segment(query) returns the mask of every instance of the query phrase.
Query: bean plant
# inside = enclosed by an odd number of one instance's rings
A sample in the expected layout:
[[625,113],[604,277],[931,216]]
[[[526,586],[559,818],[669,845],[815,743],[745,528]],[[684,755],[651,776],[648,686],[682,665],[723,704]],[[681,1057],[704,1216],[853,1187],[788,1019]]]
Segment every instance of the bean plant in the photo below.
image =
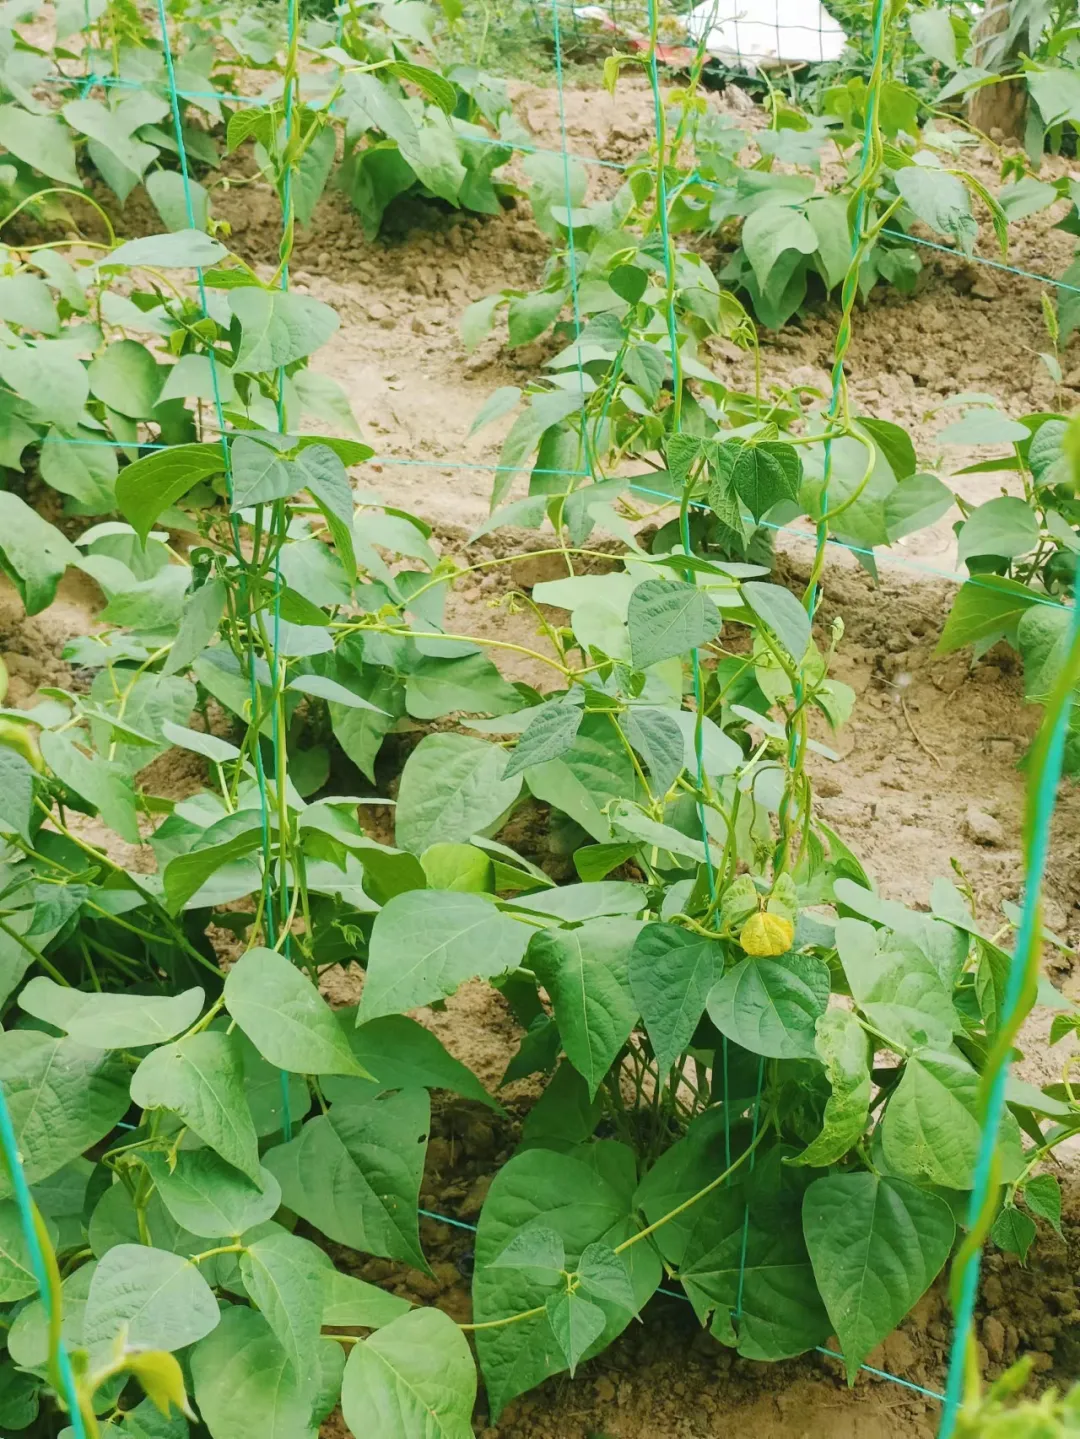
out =
[[[306,226],[328,182],[343,190],[357,209],[370,239],[377,235],[390,202],[408,192],[480,213],[499,214],[503,183],[494,177],[522,140],[503,83],[466,63],[439,68],[433,30],[440,11],[421,0],[399,0],[378,8],[349,6],[337,22],[312,18],[299,36],[310,65],[301,94],[304,115],[291,137],[295,220]],[[96,203],[83,187],[90,175],[102,180],[120,206],[141,185],[167,229],[181,229],[190,223],[186,197],[194,202],[194,224],[209,226],[212,189],[183,174],[172,119],[169,69],[160,40],[160,22],[124,0],[71,0],[56,7],[56,47],[51,57],[13,27],[5,30],[0,53],[0,145],[8,152],[0,171],[0,222],[21,208],[47,220],[85,223]],[[255,9],[173,0],[161,11],[176,23],[178,40],[172,66],[186,161],[204,178],[219,165],[227,172],[212,183],[219,187],[281,177],[282,77],[290,63],[281,46],[280,26]],[[228,156],[250,140],[256,174],[239,175]],[[18,25],[38,20],[41,6],[31,0],[14,16]],[[237,93],[239,84],[263,80],[263,93]],[[435,65],[416,62],[419,47]]]
[[[1001,494],[975,507],[956,495],[963,519],[957,526],[958,551],[971,576],[957,592],[937,650],[947,653],[970,646],[976,661],[1003,639],[1018,651],[1023,661],[1025,700],[1044,706],[1061,677],[1068,653],[1066,603],[1075,593],[1076,556],[1080,549],[1080,538],[1066,416],[1058,414],[1038,413],[1011,420],[984,396],[971,396],[962,418],[948,425],[938,436],[945,444],[962,444],[976,436],[979,442],[1007,445],[1011,451],[968,466],[956,473],[1000,472],[1017,476],[1022,494]],[[1077,773],[1076,720],[1071,720],[1066,750],[1066,771]]]
[[[0,1079],[11,1113],[21,1170],[0,1173],[0,1425],[53,1438],[80,1426],[90,1436],[310,1439],[337,1406],[355,1436],[470,1438],[479,1378],[494,1420],[517,1395],[598,1355],[673,1282],[718,1343],[759,1361],[833,1347],[850,1377],[935,1281],[965,1225],[982,1129],[981,1085],[1034,1003],[1052,1007],[1055,1042],[1077,1029],[1078,1012],[1031,974],[1019,1011],[1006,1002],[1010,922],[979,914],[964,876],[938,880],[919,910],[884,898],[854,851],[817,811],[813,782],[856,698],[831,672],[844,629],[818,606],[828,532],[874,490],[882,525],[929,502],[902,431],[847,409],[839,336],[836,398],[808,434],[783,395],[768,416],[760,384],[739,427],[716,423],[722,397],[685,363],[677,329],[702,313],[660,229],[621,261],[633,316],[612,357],[655,388],[640,449],[677,516],[644,542],[612,503],[631,488],[624,479],[536,492],[565,574],[507,600],[535,622],[531,644],[451,629],[445,603],[455,582],[510,562],[439,555],[427,525],[366,486],[364,442],[300,428],[300,419],[349,430],[348,406],[306,368],[337,322],[328,306],[287,290],[302,159],[319,142],[294,43],[282,64],[282,102],[251,131],[284,205],[280,269],[266,280],[186,215],[187,225],[59,262],[67,242],[10,251],[2,377],[27,447],[61,445],[75,514],[109,515],[72,540],[11,491],[3,499],[2,563],[33,613],[48,605],[68,565],[92,575],[106,596],[100,626],[65,650],[79,681],[4,713],[0,739]],[[469,1323],[361,1280],[352,1271],[368,1256],[428,1275],[418,1211],[435,1090],[485,1108],[511,1131],[505,1105],[413,1015],[479,980],[516,1016],[522,1035],[502,1084],[527,1078],[540,1090],[480,1211]],[[1012,1079],[996,1145],[993,1239],[1023,1258],[1042,1223],[1061,1226],[1053,1149],[1080,1131],[1080,1106],[1069,1065],[1044,1089]],[[799,598],[750,554],[751,526],[808,496],[818,532],[808,588]],[[507,821],[527,804],[568,841],[577,879],[562,884],[508,842]],[[175,747],[205,766],[206,786],[178,801],[156,794],[154,760]],[[700,269],[706,314],[753,348],[745,312]],[[381,742],[424,727],[387,798]],[[876,220],[869,213],[843,279],[846,327]],[[507,651],[531,660],[548,684],[509,683],[495,663]],[[43,1293],[21,1217],[22,1175],[46,1266]],[[342,971],[356,982],[356,1003],[333,1008],[325,995]],[[393,800],[393,837],[373,838],[370,806]],[[588,330],[581,326],[576,411],[587,394]],[[596,522],[617,526],[623,549],[588,545]],[[575,443],[589,465],[598,451],[579,422]],[[120,451],[113,468],[66,457]],[[663,207],[664,128],[655,187]]]

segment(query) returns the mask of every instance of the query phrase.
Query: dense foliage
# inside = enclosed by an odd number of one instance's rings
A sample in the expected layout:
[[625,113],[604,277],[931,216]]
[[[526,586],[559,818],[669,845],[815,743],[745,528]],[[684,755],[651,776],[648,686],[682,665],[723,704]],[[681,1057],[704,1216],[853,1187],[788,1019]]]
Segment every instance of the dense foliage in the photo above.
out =
[[[374,232],[390,197],[417,184],[445,202],[497,206],[491,171],[509,157],[514,125],[501,90],[432,59],[426,6],[353,10],[316,32],[310,90],[298,44],[258,37],[252,18],[185,12],[179,66],[219,33],[241,57],[226,73],[272,72],[276,91],[225,117],[224,144],[249,144],[283,203],[281,266],[268,280],[233,252],[202,211],[198,186],[162,162],[169,131],[127,133],[151,198],[173,188],[162,234],[74,245],[12,242],[0,277],[0,400],[8,468],[35,465],[68,515],[96,519],[74,542],[12,490],[0,492],[0,556],[32,614],[50,603],[68,565],[94,578],[106,598],[99,627],[64,653],[91,681],[46,692],[35,710],[5,709],[0,731],[0,1077],[45,1250],[49,1286],[40,1294],[11,1173],[0,1175],[1,1427],[55,1436],[66,1424],[60,1338],[72,1355],[77,1402],[87,1434],[309,1439],[337,1404],[355,1435],[469,1439],[478,1370],[494,1417],[521,1392],[599,1353],[643,1310],[664,1276],[681,1284],[701,1323],[738,1354],[780,1360],[838,1339],[851,1378],[948,1262],[967,1217],[982,1118],[981,1080],[1015,1041],[1017,1017],[1005,1000],[1014,919],[979,914],[967,882],[938,879],[923,910],[884,899],[845,839],[820,818],[806,761],[850,718],[854,693],[829,673],[843,634],[815,614],[830,534],[869,552],[941,515],[953,493],[919,470],[909,438],[847,404],[844,352],[865,266],[882,273],[884,218],[950,217],[944,231],[969,244],[975,231],[964,177],[889,131],[880,66],[865,85],[872,138],[843,193],[814,199],[798,175],[740,167],[697,105],[694,79],[668,106],[658,90],[658,139],[613,201],[589,205],[576,174],[535,154],[527,162],[536,217],[557,248],[542,291],[498,296],[466,320],[477,335],[504,302],[513,343],[525,343],[574,311],[550,381],[498,394],[486,419],[525,402],[504,449],[504,465],[531,472],[530,494],[498,490],[491,527],[546,523],[566,576],[514,597],[536,618],[535,648],[455,632],[445,601],[464,568],[431,545],[431,529],[365,483],[370,455],[341,391],[308,368],[338,323],[327,306],[288,292],[293,238],[337,161],[332,120],[347,119],[339,177]],[[418,1222],[433,1091],[450,1091],[501,1116],[502,1104],[410,1012],[442,1003],[469,980],[494,985],[519,1021],[522,1037],[504,1081],[535,1076],[543,1089],[481,1209],[470,1325],[406,1302],[329,1258],[333,1245],[428,1271]],[[962,512],[961,553],[972,572],[946,628],[945,645],[1014,638],[1047,701],[1076,674],[1069,639],[1045,601],[1072,589],[1076,468],[1065,417],[965,417],[1010,446],[1025,497]],[[749,314],[698,255],[671,236],[743,217],[741,283],[756,304],[809,276],[841,288],[835,388],[808,415],[799,393],[733,394],[715,379],[698,347],[711,334],[757,351]],[[1046,1162],[1080,1120],[1068,1080],[1042,1088],[1010,1079],[997,1150],[993,1237],[1025,1257],[1042,1222],[1059,1227],[1061,1192]],[[78,191],[69,109],[95,104],[112,117],[86,158],[119,196],[111,167],[122,85],[62,109],[37,98],[44,72],[26,70],[1,136],[14,199],[47,221],[42,174]],[[93,17],[95,45],[145,103],[172,59],[116,0]],[[574,863],[577,881],[560,885],[498,836],[526,801],[542,805]],[[376,758],[393,728],[427,725],[399,773],[392,843],[376,842],[360,818],[375,795]],[[810,584],[801,598],[769,578],[768,532],[806,513],[818,532]],[[175,746],[204,761],[208,786],[181,801],[155,794],[152,761]],[[760,154],[798,163],[825,130],[776,121]],[[358,1005],[334,1009],[322,991],[338,967],[365,972]],[[539,691],[499,673],[500,649],[542,664],[551,684]],[[1063,1039],[1080,1016],[1045,982],[1023,996],[1054,1010],[1052,1039]],[[21,138],[46,128],[71,173],[51,177]],[[673,507],[646,546],[634,521],[642,495]],[[190,109],[170,112],[177,152],[194,125]],[[221,46],[209,45],[199,83],[217,86]],[[855,156],[855,109],[833,129]],[[357,794],[336,794],[329,776],[357,771]],[[684,139],[705,182],[678,169]],[[594,526],[624,542],[588,548]]]

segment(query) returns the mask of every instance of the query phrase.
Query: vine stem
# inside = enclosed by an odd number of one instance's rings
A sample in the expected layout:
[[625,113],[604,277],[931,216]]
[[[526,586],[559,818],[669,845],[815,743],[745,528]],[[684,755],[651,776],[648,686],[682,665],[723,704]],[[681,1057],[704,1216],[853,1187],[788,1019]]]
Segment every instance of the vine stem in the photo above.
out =
[[769,1129],[769,1117],[765,1123],[759,1126],[758,1132],[747,1149],[718,1176],[708,1184],[677,1207],[614,1248],[615,1254],[620,1255],[658,1230],[691,1208],[727,1181],[730,1177],[755,1151]]
[[502,1319],[473,1323],[459,1324],[459,1328],[465,1332],[475,1332],[503,1327],[530,1319],[546,1313],[546,1306],[541,1305]]

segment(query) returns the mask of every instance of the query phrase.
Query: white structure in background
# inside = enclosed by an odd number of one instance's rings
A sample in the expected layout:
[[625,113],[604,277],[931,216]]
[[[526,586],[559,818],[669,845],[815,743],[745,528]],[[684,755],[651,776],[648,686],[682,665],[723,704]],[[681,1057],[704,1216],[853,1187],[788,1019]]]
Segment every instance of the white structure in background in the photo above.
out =
[[726,62],[741,62],[751,69],[764,66],[838,60],[846,40],[845,32],[817,0],[703,0],[686,15],[685,24],[689,38],[697,45],[704,41],[709,53]]

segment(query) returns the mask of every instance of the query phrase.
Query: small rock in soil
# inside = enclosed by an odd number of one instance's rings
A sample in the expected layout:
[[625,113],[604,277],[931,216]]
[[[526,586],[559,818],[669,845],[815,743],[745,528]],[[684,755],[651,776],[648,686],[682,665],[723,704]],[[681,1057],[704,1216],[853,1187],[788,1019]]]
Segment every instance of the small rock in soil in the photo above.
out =
[[1005,1331],[1004,1326],[999,1319],[991,1315],[984,1320],[982,1336],[989,1357],[997,1363],[1004,1358],[1005,1344]]
[[530,589],[538,584],[566,577],[566,566],[562,556],[557,554],[537,555],[526,554],[519,559],[514,560],[510,566],[514,584],[521,589]]
[[975,806],[970,806],[967,811],[964,823],[964,830],[968,837],[978,844],[987,847],[1001,847],[1005,841],[1005,832],[999,821],[985,811]]

